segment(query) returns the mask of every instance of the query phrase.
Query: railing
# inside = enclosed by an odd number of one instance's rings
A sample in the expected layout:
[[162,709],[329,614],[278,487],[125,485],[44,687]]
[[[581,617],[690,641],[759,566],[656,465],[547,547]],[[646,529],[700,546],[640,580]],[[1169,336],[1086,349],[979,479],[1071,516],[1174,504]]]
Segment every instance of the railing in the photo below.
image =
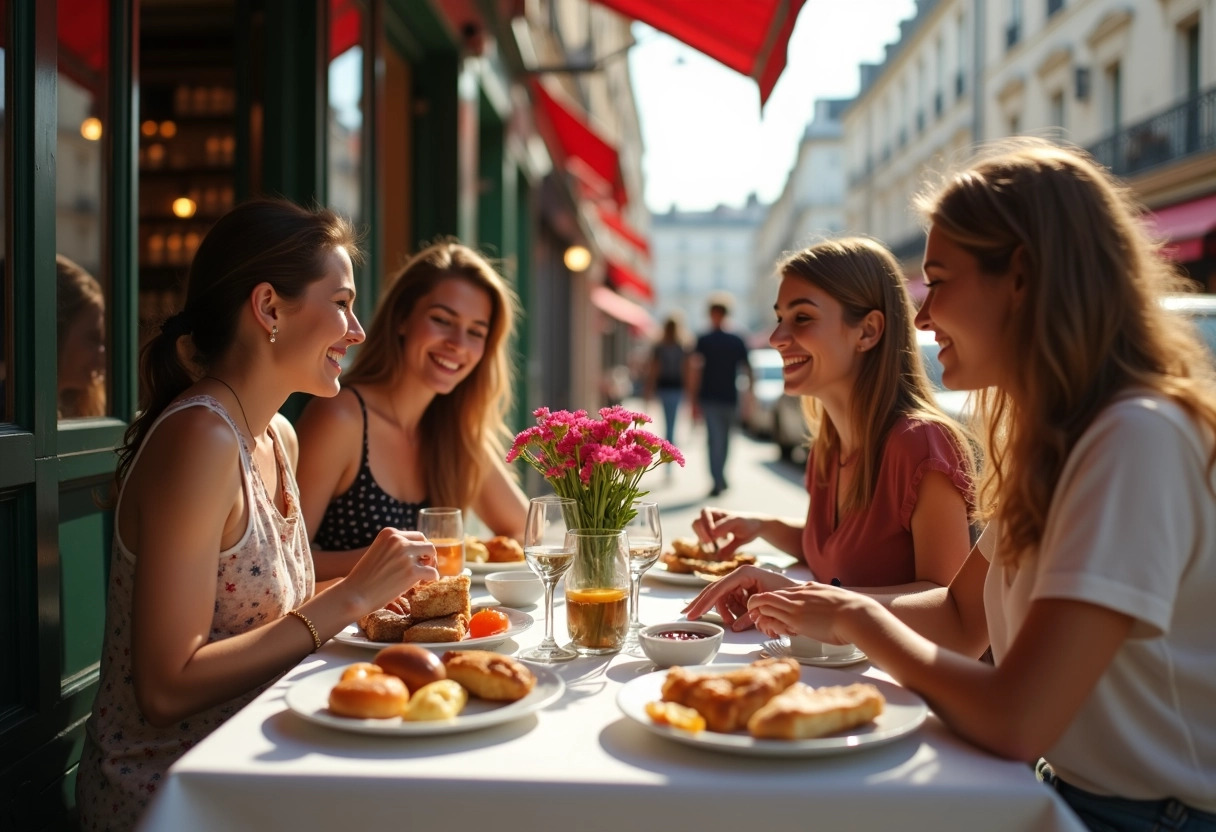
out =
[[1201,152],[1216,150],[1216,87],[1139,123],[1120,129],[1088,148],[1091,155],[1118,176],[1127,176]]

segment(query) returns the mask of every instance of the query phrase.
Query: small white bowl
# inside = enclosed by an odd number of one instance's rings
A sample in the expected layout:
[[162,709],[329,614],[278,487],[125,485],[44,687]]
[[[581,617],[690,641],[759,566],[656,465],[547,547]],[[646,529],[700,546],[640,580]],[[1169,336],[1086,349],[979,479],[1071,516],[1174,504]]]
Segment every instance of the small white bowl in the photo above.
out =
[[795,657],[815,659],[823,659],[838,658],[856,653],[856,648],[854,644],[834,645],[804,636],[785,636],[781,639],[788,644],[789,652]]
[[[723,639],[724,631],[720,626],[705,621],[677,621],[645,626],[639,632],[639,641],[644,652],[656,666],[663,667],[678,665],[699,665],[709,663],[716,655]],[[696,633],[703,637],[686,639],[663,638],[660,634],[669,632]]]
[[505,571],[486,574],[484,580],[487,591],[502,604],[509,607],[519,607],[530,606],[543,596],[544,588],[540,578],[530,571]]

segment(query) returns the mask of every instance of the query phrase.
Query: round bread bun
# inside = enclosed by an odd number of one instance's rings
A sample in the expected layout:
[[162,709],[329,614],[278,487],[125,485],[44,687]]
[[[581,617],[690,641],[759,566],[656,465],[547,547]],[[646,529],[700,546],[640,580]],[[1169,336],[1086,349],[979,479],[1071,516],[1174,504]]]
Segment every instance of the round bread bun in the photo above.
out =
[[434,653],[412,644],[398,644],[384,648],[375,655],[374,662],[387,673],[399,678],[411,692],[415,691],[432,682],[447,678],[446,670],[442,662]]
[[518,541],[506,536],[500,535],[492,538],[485,543],[488,554],[488,560],[493,563],[525,561],[525,557],[522,547]]
[[341,682],[350,679],[382,674],[385,672],[380,666],[369,662],[358,662],[347,667],[341,675]]
[[401,716],[408,704],[409,693],[405,685],[399,678],[385,673],[340,680],[331,690],[328,703],[330,711],[341,716],[366,719],[383,719]]

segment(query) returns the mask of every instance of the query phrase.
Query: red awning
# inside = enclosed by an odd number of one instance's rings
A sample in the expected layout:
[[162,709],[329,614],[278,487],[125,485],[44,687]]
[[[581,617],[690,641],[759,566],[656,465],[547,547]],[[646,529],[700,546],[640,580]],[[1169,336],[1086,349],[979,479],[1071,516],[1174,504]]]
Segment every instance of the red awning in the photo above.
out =
[[1166,251],[1176,262],[1189,262],[1203,258],[1203,236],[1209,232],[1216,230],[1216,193],[1201,198],[1163,208],[1149,213],[1145,217],[1156,234],[1169,242]]
[[603,223],[620,237],[641,252],[648,258],[651,254],[648,240],[626,222],[617,211],[601,206],[597,209],[599,217]]
[[617,262],[609,260],[606,265],[606,270],[608,281],[615,288],[631,291],[644,300],[652,301],[654,297],[654,289],[648,280],[627,267]]
[[654,320],[648,311],[638,304],[614,292],[606,286],[598,285],[592,287],[590,293],[590,299],[595,306],[608,315],[630,326],[639,334],[644,334],[653,329],[655,325]]
[[362,13],[360,5],[354,0],[330,0],[329,41],[329,59],[332,60],[352,48],[361,44]]
[[106,75],[108,61],[109,11],[108,3],[91,0],[60,0],[58,5],[57,24],[59,48],[58,62],[60,71],[95,96],[95,100],[104,97],[107,82]]
[[615,200],[618,205],[625,205],[627,201],[617,149],[594,130],[583,116],[559,101],[535,80],[531,84],[534,96],[552,129],[553,135],[565,160],[567,169],[588,183],[597,193]]
[[788,43],[795,21],[806,0],[734,0],[730,2],[699,0],[597,0],[602,4],[622,14],[646,23],[674,37],[731,68],[756,80],[759,86],[761,105],[767,100],[786,65]]

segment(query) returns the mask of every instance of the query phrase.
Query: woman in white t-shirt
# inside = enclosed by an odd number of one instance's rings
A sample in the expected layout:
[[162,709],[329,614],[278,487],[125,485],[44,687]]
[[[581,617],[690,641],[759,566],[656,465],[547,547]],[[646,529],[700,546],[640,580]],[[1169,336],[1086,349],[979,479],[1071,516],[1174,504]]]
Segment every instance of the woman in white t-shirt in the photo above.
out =
[[[998,755],[1030,761],[1043,757],[1038,768],[1092,829],[1216,829],[1216,635],[1210,607],[1216,600],[1216,489],[1213,484],[1216,384],[1211,361],[1190,325],[1162,309],[1158,298],[1177,285],[1172,271],[1148,236],[1125,189],[1082,153],[1036,141],[1021,141],[984,157],[918,202],[930,224],[923,268],[929,292],[916,323],[935,332],[947,387],[974,390],[987,427],[978,513],[990,525],[948,588],[881,601],[822,584],[753,595],[748,612],[769,635],[794,632],[858,646],[903,685],[920,693],[955,732]],[[970,659],[991,643],[995,666]]]

